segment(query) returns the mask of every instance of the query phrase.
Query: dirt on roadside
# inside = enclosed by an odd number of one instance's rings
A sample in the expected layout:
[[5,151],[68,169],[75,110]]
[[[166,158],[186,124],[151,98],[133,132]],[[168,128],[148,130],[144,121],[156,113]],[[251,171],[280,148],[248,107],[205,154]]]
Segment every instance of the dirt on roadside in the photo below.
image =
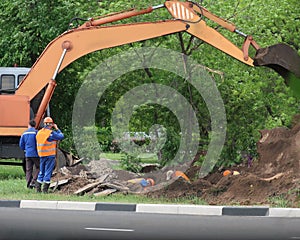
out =
[[[122,170],[113,170],[109,160],[105,159],[97,161],[92,161],[88,164],[65,168],[68,173],[57,173],[53,178],[54,181],[60,179],[69,178],[69,182],[59,187],[58,191],[63,194],[72,194],[77,190],[83,187],[102,176],[107,174],[106,182],[112,183],[116,186],[124,186],[119,190],[127,191],[126,189],[132,190],[128,184],[129,179],[144,177],[153,177],[156,182],[156,186],[147,189],[135,188],[137,194],[144,194],[152,198],[156,198],[163,197],[173,199],[182,197],[201,198],[211,205],[269,205],[273,203],[277,200],[288,201],[289,207],[300,207],[300,181],[299,172],[300,168],[299,164],[300,160],[300,124],[296,124],[292,129],[284,128],[278,128],[260,131],[261,137],[257,144],[257,150],[260,158],[254,160],[250,166],[248,161],[238,166],[214,171],[205,177],[200,179],[197,177],[200,169],[199,167],[190,167],[185,173],[191,180],[190,184],[180,178],[170,183],[166,182],[166,171],[156,171],[141,175]],[[231,175],[223,176],[224,170],[237,171],[240,175]],[[106,189],[99,186],[85,193],[90,194]]]
[[193,180],[191,184],[181,181],[176,181],[167,188],[149,194],[149,196],[155,197],[162,196],[174,198],[190,196],[201,197],[211,205],[232,205],[236,204],[243,205],[268,205],[274,203],[273,201],[283,199],[288,200],[290,207],[300,207],[300,164],[300,123],[291,129],[285,128],[278,128],[270,130],[261,130],[261,138],[257,144],[257,150],[260,158],[253,162],[251,167],[247,163],[225,170],[238,171],[241,175],[231,175],[223,176],[224,169],[221,171],[216,171],[201,179],[197,179],[197,174],[199,171],[199,167],[192,167],[185,173]]

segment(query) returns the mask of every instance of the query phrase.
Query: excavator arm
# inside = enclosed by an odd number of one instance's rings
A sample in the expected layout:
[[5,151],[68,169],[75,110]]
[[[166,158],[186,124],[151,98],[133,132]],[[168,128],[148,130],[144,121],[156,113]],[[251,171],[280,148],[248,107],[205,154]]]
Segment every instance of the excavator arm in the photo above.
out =
[[[197,7],[191,2],[166,1],[165,4],[139,11],[133,10],[126,12],[119,13],[98,19],[92,19],[79,27],[68,31],[54,39],[45,49],[17,90],[15,95],[25,95],[29,96],[30,100],[47,84],[52,77],[63,53],[66,50],[65,56],[58,70],[58,73],[71,63],[82,56],[101,49],[110,48],[126,44],[180,32],[187,32],[215,47],[235,58],[253,67],[253,61],[250,57],[245,61],[242,50],[214,29],[208,26],[202,18],[201,13],[204,13],[204,7],[202,10]],[[135,16],[152,12],[154,10],[163,7],[167,8],[174,18],[173,20],[167,20],[156,22],[151,22],[128,24],[112,25],[108,26],[104,25],[110,23]],[[228,29],[232,25],[219,18],[215,17],[219,22]],[[208,11],[205,9],[205,16],[209,16]]]
[[[43,89],[47,86],[45,93],[36,115],[36,122],[39,124],[48,105],[56,85],[55,79],[57,74],[74,61],[82,56],[98,50],[120,46],[126,44],[159,37],[180,32],[186,32],[202,40],[238,60],[250,66],[254,66],[253,64],[254,60],[248,56],[248,47],[253,46],[256,50],[260,49],[252,37],[245,34],[236,29],[234,25],[214,15],[198,4],[190,1],[183,2],[179,1],[168,1],[160,5],[141,10],[133,10],[112,14],[102,17],[91,19],[78,27],[67,31],[50,42],[32,67],[30,71],[20,85],[15,94],[18,96],[27,96],[30,101]],[[166,8],[174,19],[152,22],[146,22],[126,24],[111,24],[123,19],[130,18],[134,16],[151,13],[153,11],[162,8]],[[206,17],[232,32],[239,34],[245,39],[242,47],[238,47],[216,30],[208,26],[205,21]]]

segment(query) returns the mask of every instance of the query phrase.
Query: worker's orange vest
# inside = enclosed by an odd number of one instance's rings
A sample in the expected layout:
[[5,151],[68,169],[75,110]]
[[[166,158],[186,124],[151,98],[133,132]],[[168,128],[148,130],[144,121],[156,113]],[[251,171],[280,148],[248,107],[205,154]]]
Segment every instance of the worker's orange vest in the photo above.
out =
[[56,155],[56,141],[49,142],[47,140],[50,135],[52,131],[48,129],[44,128],[40,130],[39,130],[36,136],[37,143],[37,147],[38,155],[41,157]]

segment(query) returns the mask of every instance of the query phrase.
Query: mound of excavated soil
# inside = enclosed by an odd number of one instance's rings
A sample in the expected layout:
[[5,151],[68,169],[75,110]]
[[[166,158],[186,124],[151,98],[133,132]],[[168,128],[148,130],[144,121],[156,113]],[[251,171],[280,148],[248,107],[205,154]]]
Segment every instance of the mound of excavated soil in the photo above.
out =
[[[58,191],[63,194],[70,194],[105,175],[107,175],[105,181],[126,187],[126,180],[141,177],[153,177],[158,185],[152,188],[153,191],[143,191],[147,196],[152,198],[163,197],[171,198],[188,197],[199,197],[205,200],[208,204],[215,205],[231,205],[235,204],[248,205],[270,205],[277,199],[282,201],[286,198],[289,202],[289,207],[300,207],[300,180],[299,176],[300,146],[300,123],[291,129],[285,128],[279,128],[261,131],[261,138],[257,144],[257,150],[259,155],[259,159],[253,161],[251,165],[246,164],[231,168],[230,171],[238,171],[241,175],[233,175],[223,176],[223,171],[215,171],[202,179],[196,178],[200,167],[192,167],[185,173],[191,180],[191,184],[180,179],[169,184],[165,184],[166,171],[157,171],[143,175],[138,175],[127,171],[119,170],[113,170],[109,160],[104,159],[97,161],[92,161],[86,165],[79,165],[65,169],[64,173],[60,172],[53,176],[52,180],[69,179],[69,182],[59,187]],[[96,193],[95,188],[89,193]],[[97,191],[104,190],[98,187]],[[140,193],[141,188],[138,188]]]
[[299,176],[300,148],[300,125],[296,125],[293,129],[279,128],[261,131],[261,138],[257,144],[257,148],[259,155],[259,159],[253,162],[252,166],[244,165],[234,167],[228,170],[240,172],[240,175],[229,175],[224,177],[221,171],[217,171],[210,174],[203,179],[196,178],[199,168],[193,167],[187,171],[187,175],[192,179],[197,179],[190,184],[178,180],[166,188],[158,191],[149,193],[148,195],[154,197],[162,196],[171,198],[175,198],[183,196],[199,196],[212,205],[230,205],[234,204],[251,205],[268,205],[273,203],[276,199],[281,200],[288,199],[290,207],[300,207],[300,180]]

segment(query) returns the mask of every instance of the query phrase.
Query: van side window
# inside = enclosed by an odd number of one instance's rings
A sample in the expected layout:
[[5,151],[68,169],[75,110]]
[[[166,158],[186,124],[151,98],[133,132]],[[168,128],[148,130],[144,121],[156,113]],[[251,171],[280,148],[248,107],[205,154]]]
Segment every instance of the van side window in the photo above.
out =
[[2,75],[0,81],[0,89],[3,90],[14,90],[15,88],[15,76],[13,75]]
[[20,83],[21,83],[25,76],[23,73],[22,75],[18,75],[18,80],[17,85],[18,87]]

